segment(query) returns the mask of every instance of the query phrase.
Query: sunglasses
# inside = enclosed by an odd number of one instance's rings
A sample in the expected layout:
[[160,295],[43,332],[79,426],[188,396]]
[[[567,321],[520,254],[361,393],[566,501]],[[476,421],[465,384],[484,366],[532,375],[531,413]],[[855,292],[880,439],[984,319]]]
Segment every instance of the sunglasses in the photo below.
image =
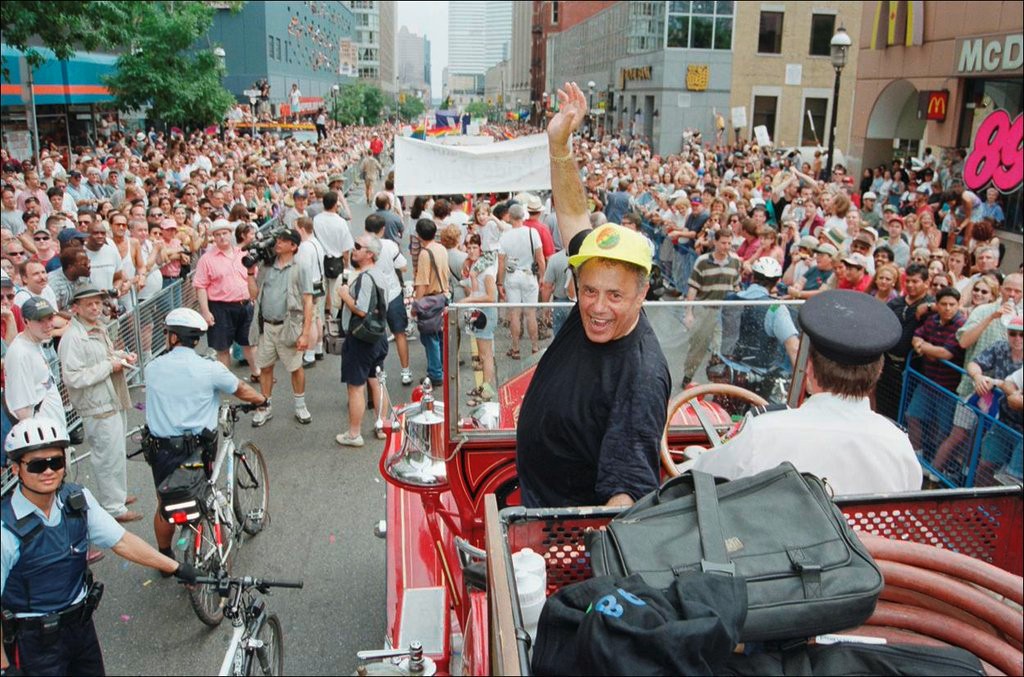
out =
[[2,299],[12,300],[15,298],[16,294],[14,293],[6,293],[2,294]]
[[359,251],[363,249],[364,247],[360,243],[356,242],[354,244],[354,249],[357,251]]
[[65,468],[66,462],[64,455],[62,455],[39,459],[35,459],[27,462],[23,462],[26,470],[32,474],[41,474],[47,470],[57,471]]
[[45,236],[41,235],[39,236],[35,236],[34,235],[33,240],[38,241],[46,241],[51,239],[50,236],[46,235]]
[[26,256],[26,252],[24,251],[9,251],[7,256]]
[[1024,336],[1024,331],[1016,330],[1008,330],[1008,336],[1011,337],[1020,337]]

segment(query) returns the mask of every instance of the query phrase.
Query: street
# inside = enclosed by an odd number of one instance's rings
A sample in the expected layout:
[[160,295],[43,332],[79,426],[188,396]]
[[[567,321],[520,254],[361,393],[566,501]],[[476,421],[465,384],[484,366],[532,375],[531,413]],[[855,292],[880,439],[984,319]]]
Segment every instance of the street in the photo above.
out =
[[[380,648],[384,645],[384,542],[373,535],[373,526],[384,517],[385,484],[376,470],[383,443],[373,438],[371,411],[364,419],[363,435],[367,445],[360,449],[342,448],[333,441],[347,415],[338,356],[328,356],[307,372],[306,400],[314,422],[305,427],[293,419],[289,380],[278,365],[273,419],[261,429],[251,429],[247,415],[238,422],[238,440],[250,439],[263,450],[270,470],[270,523],[261,534],[242,544],[232,574],[305,581],[303,590],[278,590],[265,598],[269,608],[280,616],[285,636],[285,670],[292,674],[343,674],[355,672],[357,650]],[[156,571],[133,565],[109,552],[92,570],[107,588],[95,619],[109,674],[216,674],[232,631],[228,620],[213,630],[203,625],[193,613],[185,589],[172,579],[163,579]],[[147,517],[127,528],[153,544],[151,517],[155,509],[155,492],[148,466],[138,456],[128,463],[128,491],[140,498],[134,507]],[[393,345],[387,360],[391,394],[397,403],[407,398],[411,388],[400,386],[398,361]],[[369,213],[358,190],[349,198],[355,216],[354,236],[362,233],[362,220]],[[68,479],[93,486],[89,460],[71,468]],[[409,346],[414,374],[425,372],[424,354],[417,341]],[[129,426],[143,423],[143,412],[131,411]],[[137,402],[145,398],[142,389],[134,390]]]

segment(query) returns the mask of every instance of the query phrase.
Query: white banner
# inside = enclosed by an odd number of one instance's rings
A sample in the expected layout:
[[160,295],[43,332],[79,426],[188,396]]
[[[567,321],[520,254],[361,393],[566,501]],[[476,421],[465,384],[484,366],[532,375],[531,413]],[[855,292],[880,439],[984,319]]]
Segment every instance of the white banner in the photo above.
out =
[[527,190],[548,190],[551,186],[547,136],[543,133],[484,145],[455,146],[402,137],[395,137],[395,193],[401,195],[427,195],[461,193],[511,192]]

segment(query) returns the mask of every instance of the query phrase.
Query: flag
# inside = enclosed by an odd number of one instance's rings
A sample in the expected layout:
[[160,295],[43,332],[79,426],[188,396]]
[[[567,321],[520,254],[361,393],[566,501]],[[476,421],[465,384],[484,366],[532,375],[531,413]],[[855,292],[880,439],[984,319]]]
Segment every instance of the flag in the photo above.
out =
[[506,120],[511,121],[518,121],[519,118],[517,113],[512,111],[508,111],[507,113],[506,111]]
[[446,127],[457,127],[459,124],[459,115],[457,111],[449,110],[441,110],[435,112],[435,127],[445,128]]
[[417,126],[412,129],[411,137],[420,140],[424,140],[426,135],[426,121],[424,118]]
[[219,125],[212,125],[204,129],[204,133],[211,136],[219,134]]
[[459,128],[448,126],[436,126],[426,131],[427,137],[436,137],[459,134]]

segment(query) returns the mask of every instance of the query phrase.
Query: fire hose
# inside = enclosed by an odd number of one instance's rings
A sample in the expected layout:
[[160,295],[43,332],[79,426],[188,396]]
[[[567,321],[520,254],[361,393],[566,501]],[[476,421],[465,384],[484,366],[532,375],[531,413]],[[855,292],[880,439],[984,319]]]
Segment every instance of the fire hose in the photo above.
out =
[[859,536],[883,573],[885,586],[875,612],[862,627],[854,629],[851,633],[885,638],[890,641],[926,644],[937,642],[956,646],[971,652],[982,661],[988,674],[1024,674],[1024,654],[1020,651],[1024,637],[1024,618],[1018,605],[1024,600],[1024,579],[989,564],[958,553],[912,542],[892,540],[861,532]]

